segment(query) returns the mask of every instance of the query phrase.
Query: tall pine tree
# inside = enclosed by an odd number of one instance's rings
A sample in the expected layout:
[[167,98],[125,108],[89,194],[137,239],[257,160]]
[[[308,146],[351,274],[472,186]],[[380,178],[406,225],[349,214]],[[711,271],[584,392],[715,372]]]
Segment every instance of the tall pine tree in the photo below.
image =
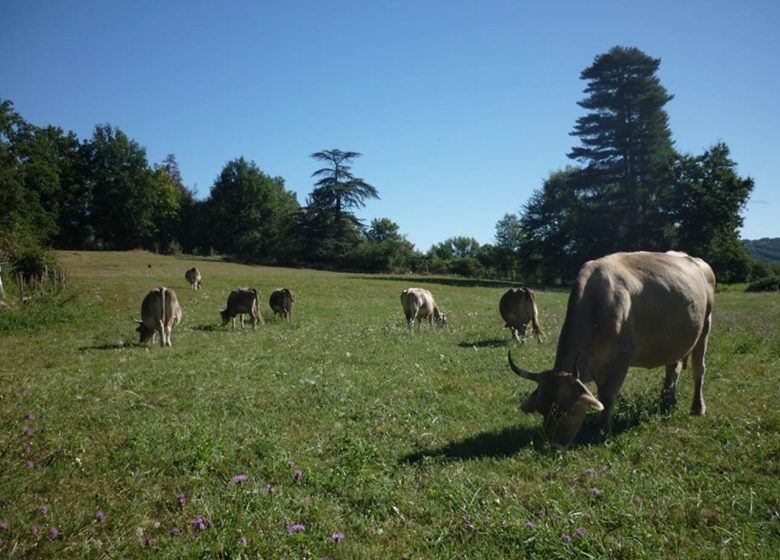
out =
[[611,222],[608,235],[596,243],[602,253],[618,250],[663,249],[669,245],[667,222],[663,208],[664,189],[673,183],[674,150],[664,106],[673,98],[664,88],[656,75],[661,60],[650,57],[638,49],[616,46],[606,53],[597,56],[592,64],[581,73],[581,78],[587,81],[586,98],[577,103],[589,112],[578,119],[572,135],[580,139],[581,145],[572,149],[569,157],[583,164],[578,183],[581,196],[600,218]]

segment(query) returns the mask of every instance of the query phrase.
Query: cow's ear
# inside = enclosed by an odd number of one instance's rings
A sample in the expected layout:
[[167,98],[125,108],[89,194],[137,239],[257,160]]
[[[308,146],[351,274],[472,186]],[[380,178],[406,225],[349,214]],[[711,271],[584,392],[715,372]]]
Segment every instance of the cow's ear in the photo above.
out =
[[539,390],[537,387],[520,405],[520,410],[526,413],[531,413],[539,411],[539,398],[538,396]]

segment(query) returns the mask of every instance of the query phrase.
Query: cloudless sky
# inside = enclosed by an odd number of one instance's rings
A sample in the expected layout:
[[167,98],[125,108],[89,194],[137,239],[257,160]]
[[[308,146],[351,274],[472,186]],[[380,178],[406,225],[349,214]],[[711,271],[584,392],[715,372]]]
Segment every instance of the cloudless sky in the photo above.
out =
[[366,221],[387,216],[422,251],[452,236],[470,236],[482,243],[494,242],[495,223],[507,213],[517,213],[550,172],[574,163],[565,156],[578,141],[569,134],[583,111],[576,103],[584,97],[580,72],[614,45],[633,46],[662,61],[658,77],[674,99],[666,106],[677,150],[697,155],[720,140],[729,146],[740,175],[753,177],[756,185],[745,215],[743,238],[780,237],[780,2],[704,0],[609,1],[315,0],[200,1],[196,0],[2,0],[0,8],[0,99],[10,99],[24,119],[39,126],[54,125],[88,140],[97,124],[113,124],[146,149],[150,163],[161,163],[168,154],[176,155],[185,184],[205,198],[226,162],[243,156],[268,174],[281,177],[304,205],[319,163],[309,157],[315,151],[334,148],[360,152],[352,171],[376,187],[380,195],[357,214]]

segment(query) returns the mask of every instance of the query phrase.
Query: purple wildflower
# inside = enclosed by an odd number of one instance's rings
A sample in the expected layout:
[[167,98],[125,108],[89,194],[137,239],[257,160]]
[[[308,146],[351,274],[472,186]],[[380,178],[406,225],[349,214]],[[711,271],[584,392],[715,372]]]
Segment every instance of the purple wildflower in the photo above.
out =
[[43,515],[47,515],[49,510],[47,505],[43,505],[36,510]]
[[32,411],[28,411],[26,415],[27,419],[32,421],[36,418],[33,412]]
[[34,469],[35,468],[35,464],[34,461],[30,460],[29,460],[27,461],[26,462],[26,468],[30,469]]
[[535,528],[535,524],[532,520],[528,520],[525,525],[526,530],[527,529],[531,529]]
[[248,542],[246,536],[242,535],[239,539],[239,543],[243,546],[247,546]]
[[342,532],[334,532],[331,536],[331,540],[338,542],[344,540],[345,536],[346,535]]
[[245,482],[248,478],[248,476],[244,474],[237,474],[239,475],[235,475],[232,479],[233,483],[238,484]]
[[6,543],[6,541],[2,539],[0,539],[0,548],[4,547],[4,546]]
[[98,522],[102,522],[104,520],[105,516],[104,512],[102,511],[97,511],[95,515],[95,518]]
[[176,536],[179,534],[179,530],[178,527],[173,527],[170,532],[171,536]]
[[199,516],[194,519],[192,523],[194,528],[199,531],[204,530],[208,528],[208,523],[201,517]]
[[266,492],[270,494],[271,493],[273,489],[273,485],[269,483],[267,483],[264,488],[266,491]]
[[7,530],[9,527],[8,523],[4,521],[0,521],[0,529],[5,530]]
[[39,527],[37,525],[33,524],[31,527],[31,532],[33,535],[37,535],[39,531]]
[[596,487],[592,487],[590,490],[590,494],[594,496],[599,496],[603,494],[603,491],[600,489]]
[[52,526],[49,530],[49,537],[52,541],[53,540],[57,539],[59,532],[57,528],[58,527]]
[[300,481],[303,475],[303,474],[302,470],[299,469],[295,471],[294,477],[295,481]]
[[566,543],[567,543],[571,542],[572,538],[569,534],[563,534],[562,536],[562,540]]
[[581,527],[575,531],[575,537],[580,538],[584,537],[585,533],[585,529]]
[[295,461],[291,460],[287,462],[290,467],[295,467],[296,465]]
[[180,508],[183,508],[186,502],[186,498],[184,494],[179,494],[177,497],[178,505],[179,503]]
[[24,432],[26,436],[31,437],[33,436],[34,432],[32,428],[28,426],[28,427],[25,428]]
[[305,531],[305,525],[301,524],[294,524],[287,527],[287,530],[289,534],[294,534]]
[[585,474],[588,476],[592,476],[595,474],[595,470],[592,468],[588,468],[587,470],[586,468]]

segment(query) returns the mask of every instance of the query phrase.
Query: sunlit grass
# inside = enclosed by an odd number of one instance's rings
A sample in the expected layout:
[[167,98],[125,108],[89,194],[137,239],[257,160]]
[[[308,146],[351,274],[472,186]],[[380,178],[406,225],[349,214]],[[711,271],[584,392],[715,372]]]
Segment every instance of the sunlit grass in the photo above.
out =
[[[337,558],[674,557],[774,557],[780,534],[780,416],[777,405],[776,373],[780,368],[780,301],[776,294],[718,293],[705,387],[708,415],[697,419],[688,415],[692,390],[689,371],[680,380],[677,410],[665,418],[656,411],[663,371],[631,370],[615,413],[616,436],[605,445],[598,441],[595,418],[589,418],[574,448],[565,455],[548,449],[539,433],[539,417],[521,415],[516,404],[531,388],[510,372],[505,359],[510,336],[496,312],[503,285],[430,278],[380,277],[246,266],[141,253],[59,253],[71,280],[56,313],[43,305],[29,317],[16,311],[0,320],[0,450],[3,468],[0,478],[0,555],[18,558],[189,557]],[[176,290],[185,316],[172,335],[173,347],[139,346],[131,317],[138,317],[142,295],[160,284]],[[541,322],[551,342],[512,347],[516,360],[532,370],[551,366],[567,294],[545,290],[537,295]],[[451,322],[447,330],[407,332],[398,295],[411,284],[430,288]],[[265,325],[256,329],[222,327],[218,316],[230,289],[243,286],[260,288]],[[292,287],[298,298],[291,323],[273,318],[266,299],[278,287]],[[194,264],[203,272],[204,289],[191,291],[183,272]]]

